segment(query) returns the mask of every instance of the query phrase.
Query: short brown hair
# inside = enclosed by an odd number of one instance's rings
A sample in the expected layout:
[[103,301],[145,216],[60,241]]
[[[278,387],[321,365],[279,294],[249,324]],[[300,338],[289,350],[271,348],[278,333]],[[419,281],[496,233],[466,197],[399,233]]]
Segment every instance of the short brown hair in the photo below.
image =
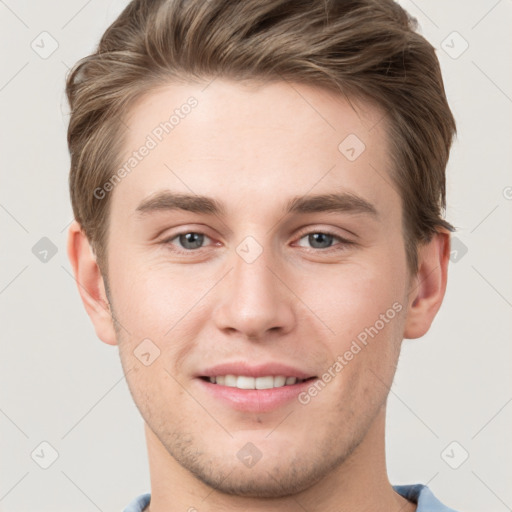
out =
[[379,105],[386,114],[387,131],[393,163],[392,179],[402,198],[404,236],[409,267],[414,273],[417,269],[417,247],[442,228],[452,231],[452,226],[442,218],[445,206],[445,170],[456,126],[446,99],[439,63],[432,45],[416,32],[416,22],[393,0],[133,0],[104,33],[96,51],[78,62],[67,77],[66,90],[71,109],[68,136],[71,164],[69,185],[74,214],[96,253],[100,267],[105,276],[109,211],[109,196],[99,200],[93,192],[112,177],[119,162],[122,145],[123,118],[135,99],[166,83],[206,80],[219,76],[238,81],[253,79],[268,81],[285,80],[319,86],[352,97],[366,98]]

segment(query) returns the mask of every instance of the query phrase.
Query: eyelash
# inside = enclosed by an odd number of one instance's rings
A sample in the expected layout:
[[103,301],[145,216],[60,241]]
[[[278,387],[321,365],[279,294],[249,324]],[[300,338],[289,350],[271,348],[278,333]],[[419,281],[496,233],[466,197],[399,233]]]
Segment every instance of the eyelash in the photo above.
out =
[[331,236],[338,241],[339,248],[335,245],[324,249],[313,248],[309,248],[310,251],[317,252],[325,253],[338,252],[342,251],[347,250],[347,246],[354,245],[354,242],[340,236],[332,231],[328,230],[307,230],[307,229],[298,233],[298,239],[299,241],[306,236],[313,234],[321,234]]
[[[308,231],[306,230],[298,233],[298,241],[311,234],[321,234],[331,236],[338,241],[341,247],[336,247],[336,245],[323,249],[317,248],[307,248],[301,247],[310,251],[324,253],[339,252],[347,249],[347,245],[354,245],[354,242],[346,239],[329,230],[312,230]],[[190,234],[204,235],[207,238],[212,239],[207,235],[198,231],[186,230],[175,234],[171,237],[167,238],[162,241],[162,244],[168,246],[173,246],[172,242],[183,235]],[[185,254],[198,253],[206,247],[200,247],[196,249],[171,249],[180,254]]]

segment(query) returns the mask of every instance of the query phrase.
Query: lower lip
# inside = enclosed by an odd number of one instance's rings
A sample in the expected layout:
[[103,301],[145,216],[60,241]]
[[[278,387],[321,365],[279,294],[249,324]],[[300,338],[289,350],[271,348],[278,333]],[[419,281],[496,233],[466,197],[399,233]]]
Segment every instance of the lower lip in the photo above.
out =
[[220,400],[237,410],[248,412],[269,412],[276,409],[297,398],[299,394],[314,383],[316,379],[312,379],[292,385],[286,385],[281,387],[259,390],[254,389],[247,390],[215,384],[199,378],[200,385],[215,398]]

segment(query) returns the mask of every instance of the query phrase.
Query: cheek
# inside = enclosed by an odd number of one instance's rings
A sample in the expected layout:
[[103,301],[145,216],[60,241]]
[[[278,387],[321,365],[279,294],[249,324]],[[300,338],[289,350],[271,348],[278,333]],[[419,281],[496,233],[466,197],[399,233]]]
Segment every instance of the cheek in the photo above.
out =
[[310,287],[306,286],[302,287],[302,297],[308,305],[323,321],[330,330],[331,338],[342,344],[348,344],[367,328],[377,324],[378,331],[382,330],[382,321],[386,324],[385,331],[390,333],[391,324],[395,324],[398,317],[398,309],[405,309],[404,300],[405,281],[402,275],[404,270],[385,268],[384,264],[371,266],[355,265],[345,266],[341,265],[320,280],[324,285],[312,292]]
[[[118,329],[118,343],[125,371],[132,369],[133,386],[153,388],[162,386],[167,383],[160,391],[167,392],[176,384],[165,370],[175,376],[182,369],[190,356],[195,351],[208,316],[208,292],[215,282],[193,269],[180,266],[173,268],[169,265],[151,264],[126,258],[122,260],[111,275],[115,317],[123,327]],[[144,366],[144,359],[154,360],[149,367]]]
[[111,274],[111,286],[113,293],[116,311],[119,321],[125,325],[127,331],[131,333],[131,337],[138,338],[152,335],[160,338],[172,335],[172,330],[176,328],[190,311],[196,310],[202,297],[211,286],[199,272],[192,272],[184,266],[164,267],[160,264],[153,264],[142,259],[125,258],[119,260],[119,265],[114,268]]
[[[403,336],[406,308],[406,282],[404,268],[398,266],[394,269],[376,265],[370,271],[355,273],[343,280],[345,284],[345,290],[343,294],[343,301],[332,305],[332,321],[336,335],[336,340],[331,347],[331,351],[336,358],[341,357],[345,382],[343,393],[349,389],[360,400],[380,404],[386,395],[394,374]],[[397,263],[390,260],[392,267]]]

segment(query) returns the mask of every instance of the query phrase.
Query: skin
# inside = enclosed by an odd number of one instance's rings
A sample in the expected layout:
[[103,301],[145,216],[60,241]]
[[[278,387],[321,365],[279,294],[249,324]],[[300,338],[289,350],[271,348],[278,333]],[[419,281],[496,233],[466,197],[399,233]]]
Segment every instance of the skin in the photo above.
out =
[[[281,82],[252,85],[217,79],[207,87],[192,84],[166,85],[140,99],[127,115],[126,157],[143,143],[147,135],[192,94],[199,103],[112,191],[108,243],[108,290],[88,241],[76,221],[69,230],[68,252],[84,304],[101,341],[117,346],[131,394],[144,419],[151,477],[151,512],[209,510],[286,511],[415,510],[415,506],[394,492],[386,476],[384,439],[385,407],[403,338],[418,338],[427,332],[441,304],[446,286],[450,234],[441,232],[419,249],[419,271],[412,276],[407,265],[403,233],[401,200],[392,184],[383,111],[368,102],[351,102],[317,87]],[[241,412],[209,396],[196,376],[202,368],[225,361],[282,362],[320,377],[364,330],[397,302],[403,309],[305,406],[294,399],[271,412]],[[377,215],[360,212],[322,212],[282,215],[290,197],[348,191],[374,205]],[[136,210],[141,201],[164,189],[179,193],[206,195],[224,204],[226,215],[210,215],[173,209],[143,214]],[[367,147],[352,163],[337,148],[348,134],[356,134]],[[159,348],[161,354],[147,367],[132,352],[147,337]],[[250,264],[235,249],[249,235],[258,242],[263,252]],[[250,441],[263,455],[253,467],[246,467],[236,455]],[[205,233],[202,249],[188,249],[181,245],[177,233]],[[307,234],[327,232],[336,234],[318,247]]]

